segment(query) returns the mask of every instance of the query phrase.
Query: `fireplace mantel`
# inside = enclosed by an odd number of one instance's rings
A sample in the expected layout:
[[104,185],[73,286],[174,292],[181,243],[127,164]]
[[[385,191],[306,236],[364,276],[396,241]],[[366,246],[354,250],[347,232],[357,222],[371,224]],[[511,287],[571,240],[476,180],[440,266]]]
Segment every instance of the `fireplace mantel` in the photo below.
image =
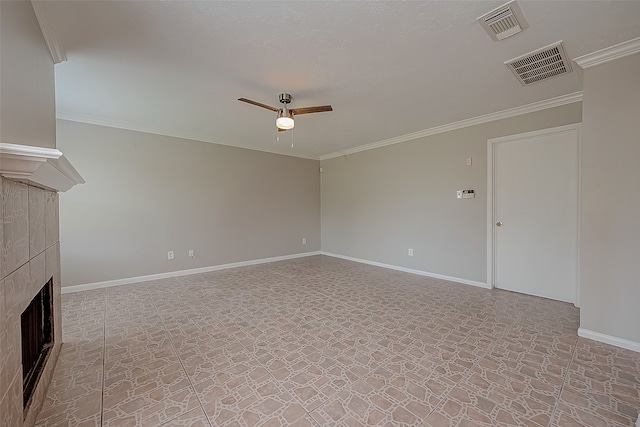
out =
[[28,183],[48,189],[60,192],[65,192],[77,184],[85,183],[84,179],[59,150],[55,149],[0,142],[0,175],[6,178]]

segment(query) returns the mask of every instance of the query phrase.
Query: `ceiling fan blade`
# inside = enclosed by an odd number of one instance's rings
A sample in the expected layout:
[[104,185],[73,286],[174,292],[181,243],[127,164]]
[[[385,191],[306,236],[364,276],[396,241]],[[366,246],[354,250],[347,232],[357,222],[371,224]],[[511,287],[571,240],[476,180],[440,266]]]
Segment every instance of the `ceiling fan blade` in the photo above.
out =
[[285,129],[277,128],[278,132],[283,132],[287,130],[288,129]]
[[240,98],[237,100],[244,102],[270,110],[275,112],[279,111],[279,109],[262,103],[244,98]]
[[333,111],[331,105],[326,105],[324,106],[306,107],[289,109],[295,115],[306,114],[310,113],[325,112]]

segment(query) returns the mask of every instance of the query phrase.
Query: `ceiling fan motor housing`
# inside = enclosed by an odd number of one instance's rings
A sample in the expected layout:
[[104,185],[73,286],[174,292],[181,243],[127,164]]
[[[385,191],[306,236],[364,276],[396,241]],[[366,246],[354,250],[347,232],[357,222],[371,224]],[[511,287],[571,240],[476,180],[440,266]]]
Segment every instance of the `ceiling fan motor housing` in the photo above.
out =
[[279,99],[280,103],[286,104],[290,103],[292,98],[290,94],[287,93],[283,93],[279,95]]

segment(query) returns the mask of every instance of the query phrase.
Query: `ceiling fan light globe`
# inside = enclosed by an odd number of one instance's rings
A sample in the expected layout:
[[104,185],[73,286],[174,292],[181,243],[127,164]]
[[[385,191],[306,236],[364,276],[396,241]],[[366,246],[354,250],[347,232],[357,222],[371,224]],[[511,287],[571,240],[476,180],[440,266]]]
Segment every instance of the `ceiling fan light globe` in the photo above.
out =
[[278,116],[276,120],[276,126],[280,129],[292,129],[294,126],[294,121],[292,113],[285,107],[278,112]]
[[280,129],[292,129],[294,126],[294,122],[293,118],[287,117],[280,117],[276,119],[276,126]]

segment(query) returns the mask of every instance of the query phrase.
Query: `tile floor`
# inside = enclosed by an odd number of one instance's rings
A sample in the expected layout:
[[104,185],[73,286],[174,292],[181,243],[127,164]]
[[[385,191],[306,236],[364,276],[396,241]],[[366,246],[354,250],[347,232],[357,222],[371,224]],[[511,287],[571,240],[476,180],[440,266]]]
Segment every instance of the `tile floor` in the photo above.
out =
[[633,426],[640,407],[640,354],[576,337],[580,311],[569,304],[498,290],[492,291],[321,256],[295,260],[63,295],[63,348],[38,424],[42,426],[346,426],[377,425],[404,426],[472,426],[495,425],[544,426]]

